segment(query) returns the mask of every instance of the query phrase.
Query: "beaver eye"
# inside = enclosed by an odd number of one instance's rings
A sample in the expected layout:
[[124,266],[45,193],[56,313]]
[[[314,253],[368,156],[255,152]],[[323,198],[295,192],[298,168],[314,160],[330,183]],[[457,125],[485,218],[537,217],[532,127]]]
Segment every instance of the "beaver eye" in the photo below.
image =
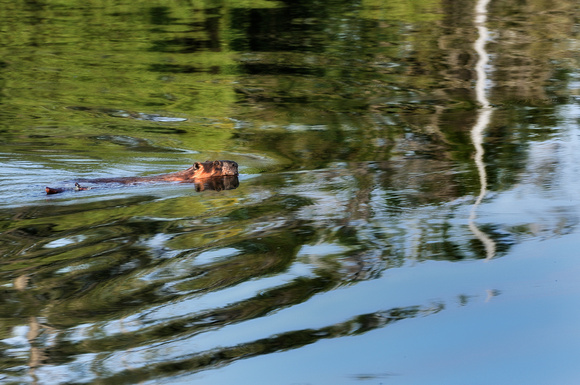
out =
[[193,166],[194,170],[197,170],[201,168],[201,163],[199,162],[195,162]]

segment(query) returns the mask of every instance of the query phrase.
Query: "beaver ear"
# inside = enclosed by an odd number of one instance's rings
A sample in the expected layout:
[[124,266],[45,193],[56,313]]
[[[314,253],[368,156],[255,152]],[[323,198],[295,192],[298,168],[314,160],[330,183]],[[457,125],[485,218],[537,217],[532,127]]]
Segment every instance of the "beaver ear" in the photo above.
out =
[[213,162],[215,166],[217,166],[221,165],[221,161],[217,160]]
[[201,168],[202,164],[199,162],[195,162],[193,166],[194,170],[197,170]]

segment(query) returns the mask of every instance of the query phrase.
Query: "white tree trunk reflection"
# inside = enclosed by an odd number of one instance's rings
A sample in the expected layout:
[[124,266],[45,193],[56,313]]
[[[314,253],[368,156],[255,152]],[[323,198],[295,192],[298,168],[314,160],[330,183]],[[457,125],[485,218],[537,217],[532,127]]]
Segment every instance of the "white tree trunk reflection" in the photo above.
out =
[[479,58],[476,64],[476,97],[480,107],[477,119],[475,124],[471,131],[471,137],[475,150],[475,155],[474,159],[478,171],[480,183],[480,192],[472,208],[469,219],[469,227],[473,234],[483,243],[486,253],[486,261],[494,257],[496,250],[496,246],[494,241],[484,232],[479,229],[475,223],[477,216],[477,208],[481,203],[487,192],[487,177],[485,165],[483,160],[484,150],[482,145],[483,141],[483,135],[490,122],[492,111],[486,92],[487,81],[486,66],[489,60],[489,57],[485,49],[486,42],[489,37],[489,32],[486,26],[487,14],[487,6],[490,0],[478,0],[475,10],[475,25],[478,31],[479,36],[474,44],[474,48],[477,53]]

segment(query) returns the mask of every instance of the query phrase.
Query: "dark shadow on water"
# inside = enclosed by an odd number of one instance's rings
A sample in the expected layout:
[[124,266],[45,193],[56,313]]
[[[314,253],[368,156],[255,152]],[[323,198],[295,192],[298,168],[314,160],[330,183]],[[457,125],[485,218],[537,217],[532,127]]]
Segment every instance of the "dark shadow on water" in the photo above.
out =
[[445,308],[442,304],[431,307],[415,306],[391,309],[378,312],[360,315],[341,323],[317,329],[310,329],[298,330],[280,334],[267,338],[228,347],[221,347],[210,351],[193,354],[189,358],[168,362],[153,363],[141,369],[128,370],[112,376],[108,379],[117,383],[122,384],[154,379],[160,375],[164,378],[168,376],[177,376],[181,374],[191,374],[204,370],[221,367],[239,360],[303,347],[324,339],[349,336],[361,334],[396,323],[403,320],[437,313]]

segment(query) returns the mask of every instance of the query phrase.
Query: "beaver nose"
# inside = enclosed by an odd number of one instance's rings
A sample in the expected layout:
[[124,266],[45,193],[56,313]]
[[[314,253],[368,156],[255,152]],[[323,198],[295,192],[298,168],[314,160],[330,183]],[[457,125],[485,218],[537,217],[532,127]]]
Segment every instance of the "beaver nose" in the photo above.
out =
[[234,175],[234,176],[238,175],[238,165],[236,162],[232,161],[223,161],[224,170],[224,174],[229,175]]

